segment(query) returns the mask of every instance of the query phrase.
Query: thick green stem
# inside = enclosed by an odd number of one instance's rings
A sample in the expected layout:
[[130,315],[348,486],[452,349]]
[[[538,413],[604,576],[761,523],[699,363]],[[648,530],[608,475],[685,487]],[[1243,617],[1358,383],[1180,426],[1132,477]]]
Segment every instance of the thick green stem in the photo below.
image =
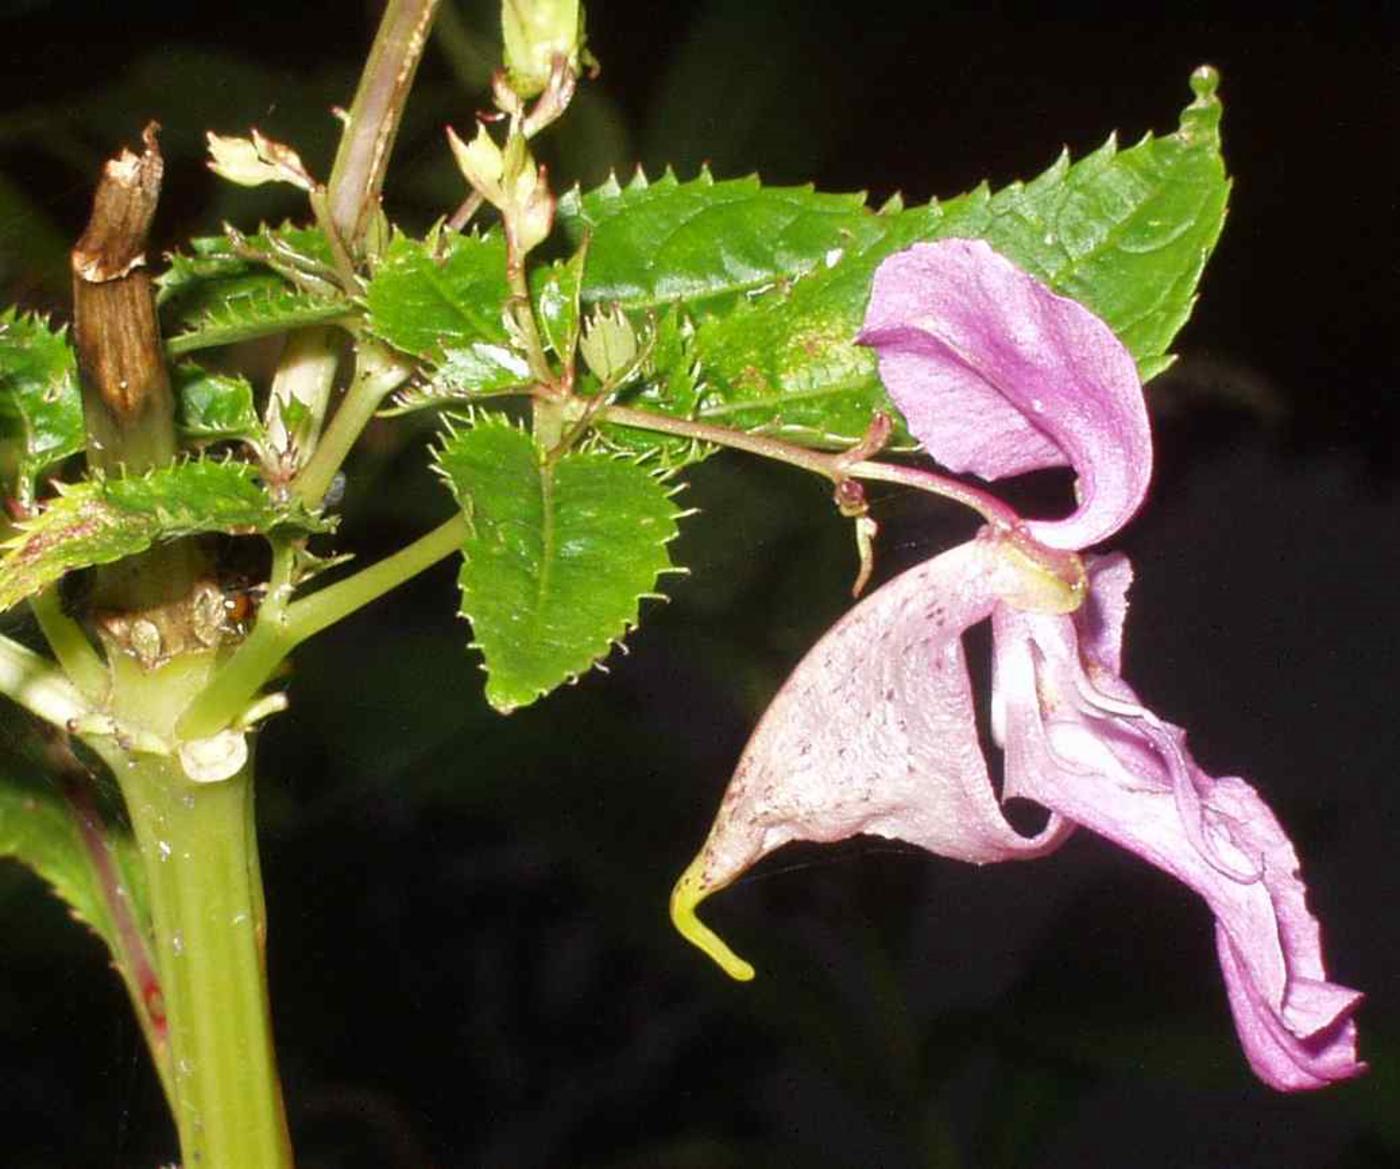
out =
[[[187,778],[175,756],[136,756],[115,762],[114,771],[122,789],[147,874],[156,959],[165,1013],[175,1115],[184,1165],[208,1169],[291,1169],[292,1157],[275,1060],[264,959],[265,928],[252,813],[251,764],[227,781],[200,785]],[[213,658],[205,655],[180,658],[152,673],[126,658],[114,659],[115,716],[169,737],[178,713],[206,679]]]

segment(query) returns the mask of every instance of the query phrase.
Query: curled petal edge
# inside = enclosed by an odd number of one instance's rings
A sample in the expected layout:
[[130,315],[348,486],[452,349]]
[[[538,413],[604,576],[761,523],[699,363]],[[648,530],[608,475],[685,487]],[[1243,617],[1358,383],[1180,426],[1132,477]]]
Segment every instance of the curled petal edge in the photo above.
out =
[[979,240],[950,238],[916,245],[888,257],[877,270],[859,342],[877,350],[883,383],[914,434],[933,458],[955,472],[972,472],[990,481],[1040,468],[1067,465],[1077,474],[1078,507],[1064,519],[1028,523],[1032,536],[1047,546],[1078,551],[1108,538],[1130,519],[1145,498],[1152,471],[1151,435],[1141,386],[1132,356],[1103,321],[1078,302],[1059,295]]

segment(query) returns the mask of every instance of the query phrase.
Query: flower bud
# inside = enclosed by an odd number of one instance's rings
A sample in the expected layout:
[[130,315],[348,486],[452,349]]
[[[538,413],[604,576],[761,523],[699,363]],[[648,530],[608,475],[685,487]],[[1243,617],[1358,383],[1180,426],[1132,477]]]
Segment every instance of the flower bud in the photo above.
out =
[[307,191],[315,190],[316,185],[296,152],[284,144],[268,138],[255,129],[251,133],[251,139],[207,133],[210,169],[227,180],[243,186],[253,187],[272,182],[285,182]]
[[635,360],[638,352],[638,343],[635,329],[620,308],[614,306],[611,312],[606,308],[600,309],[588,319],[579,344],[581,353],[590,371],[606,384],[626,372]]
[[554,60],[561,55],[577,73],[583,41],[583,13],[579,0],[502,0],[502,26],[505,62],[510,85],[519,96],[527,99],[542,93],[549,83]]
[[464,143],[451,127],[447,128],[449,144],[457,164],[470,186],[498,208],[502,201],[502,181],[504,170],[504,159],[500,149],[482,124],[478,123],[476,135],[470,143]]

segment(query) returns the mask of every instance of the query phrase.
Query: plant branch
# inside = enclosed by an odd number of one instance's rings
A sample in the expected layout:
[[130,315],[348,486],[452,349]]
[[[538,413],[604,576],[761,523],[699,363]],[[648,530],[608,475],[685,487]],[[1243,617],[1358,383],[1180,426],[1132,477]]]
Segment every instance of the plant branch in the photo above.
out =
[[300,644],[460,549],[468,532],[466,519],[460,513],[394,554],[288,605],[265,605],[254,630],[182,716],[176,730],[183,739],[205,738],[231,724],[246,710],[283,661]]
[[172,461],[176,452],[173,398],[160,341],[152,285],[145,252],[162,182],[163,166],[153,123],[145,128],[141,155],[125,149],[105,164],[94,197],[90,220],[71,253],[74,311],[74,340],[80,374],[89,463],[111,473],[137,473]]
[[310,509],[319,509],[333,478],[362,432],[386,397],[410,376],[412,368],[378,345],[362,339],[357,350],[356,373],[341,403],[311,457],[291,484],[292,495]]
[[339,621],[445,558],[461,550],[469,531],[465,517],[459,513],[399,551],[290,605],[285,616],[294,646]]
[[918,468],[863,459],[852,461],[846,453],[814,450],[765,435],[619,406],[606,406],[597,414],[598,419],[630,427],[665,433],[740,450],[796,466],[822,476],[837,484],[852,478],[890,482],[954,500],[974,510],[995,527],[1008,530],[1019,526],[1021,517],[996,497],[952,478]]
[[106,667],[80,625],[63,611],[57,584],[30,598],[31,608],[46,639],[60,666],[71,682],[88,698],[98,699],[109,685],[109,676]]
[[0,635],[0,691],[37,716],[64,730],[73,722],[91,713],[91,709],[74,685],[63,676],[62,672],[41,656],[6,637]]
[[[137,474],[172,462],[177,452],[174,400],[162,347],[151,278],[145,259],[149,233],[161,189],[163,166],[154,122],[145,128],[141,155],[125,149],[104,164],[87,226],[71,252],[74,321],[73,334],[80,380],[88,465],[111,474]],[[101,608],[130,611],[153,608],[185,595],[198,573],[199,557],[190,541],[178,541],[99,569],[93,598]]]
[[288,335],[270,390],[265,419],[270,458],[276,463],[271,470],[275,478],[285,479],[309,459],[314,450],[323,425],[339,359],[340,347],[336,335],[329,327],[321,326],[296,331]]
[[338,234],[351,251],[355,253],[378,203],[384,176],[405,103],[432,26],[439,0],[389,0],[349,112],[328,183],[328,198],[331,220]]

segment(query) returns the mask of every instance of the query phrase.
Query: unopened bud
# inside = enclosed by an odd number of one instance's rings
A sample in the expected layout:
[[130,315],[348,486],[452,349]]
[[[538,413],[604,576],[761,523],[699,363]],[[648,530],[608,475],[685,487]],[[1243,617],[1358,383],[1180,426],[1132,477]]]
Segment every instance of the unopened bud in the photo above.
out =
[[243,186],[253,187],[272,182],[288,183],[311,192],[317,185],[305,168],[297,152],[284,144],[268,138],[254,128],[250,138],[218,135],[212,132],[207,133],[210,169],[227,180]]
[[502,27],[505,63],[510,86],[522,98],[531,98],[543,92],[549,83],[555,57],[563,57],[573,72],[577,73],[584,40],[582,7],[578,0],[502,0]]
[[634,327],[620,308],[614,305],[611,311],[605,307],[594,313],[587,321],[579,343],[581,353],[590,371],[606,384],[626,372],[636,359],[639,347]]
[[469,185],[495,206],[500,206],[502,199],[502,181],[504,169],[504,160],[501,150],[482,124],[478,123],[476,135],[470,143],[465,143],[451,127],[446,128],[449,144],[457,164]]
[[515,186],[515,212],[508,222],[508,228],[513,232],[518,253],[523,256],[544,241],[552,231],[556,207],[556,200],[549,188],[544,167],[535,168],[533,164],[518,179]]

